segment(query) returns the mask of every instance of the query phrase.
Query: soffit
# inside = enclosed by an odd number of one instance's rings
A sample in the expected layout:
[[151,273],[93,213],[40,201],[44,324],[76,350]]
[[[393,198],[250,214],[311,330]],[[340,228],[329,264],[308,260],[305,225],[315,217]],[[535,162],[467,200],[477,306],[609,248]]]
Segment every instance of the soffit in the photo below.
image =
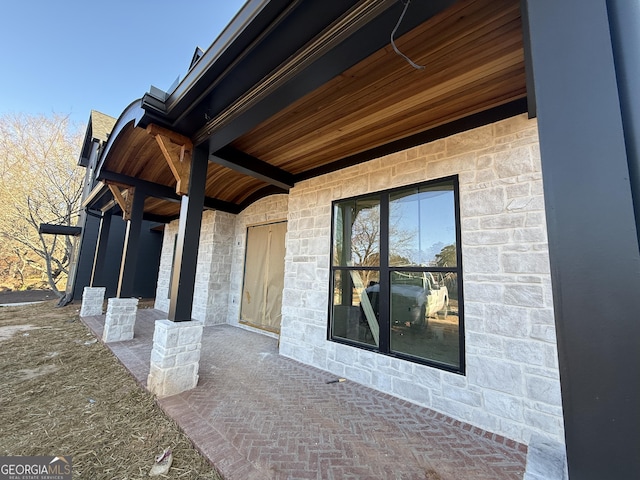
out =
[[[458,120],[526,97],[523,44],[519,0],[467,0],[458,2],[396,40],[399,49],[417,63],[427,67],[417,71],[389,47],[383,48],[235,139],[230,146],[278,168],[298,178],[341,160]],[[104,170],[175,189],[176,181],[154,137],[132,120],[119,130],[102,165]],[[210,162],[207,175],[206,196],[236,206],[238,210],[261,196],[279,191],[266,182]],[[176,218],[179,213],[179,202],[151,198],[144,203],[147,215]],[[169,149],[179,149],[178,145],[170,145]]]
[[379,51],[236,140],[234,147],[297,175],[335,161],[521,98],[526,96],[523,46],[519,2],[510,0],[479,0],[458,3],[397,40],[399,49],[417,63],[425,66],[425,70],[416,70],[394,52],[390,46]]

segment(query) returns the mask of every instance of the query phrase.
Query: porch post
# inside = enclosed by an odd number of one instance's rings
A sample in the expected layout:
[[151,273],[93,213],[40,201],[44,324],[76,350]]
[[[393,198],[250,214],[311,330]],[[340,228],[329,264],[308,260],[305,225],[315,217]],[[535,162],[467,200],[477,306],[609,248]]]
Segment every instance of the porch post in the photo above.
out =
[[640,60],[640,3],[636,1],[622,0],[607,0],[608,12],[610,17],[616,75],[621,101],[622,121],[624,126],[627,154],[629,158],[629,168],[634,205],[637,233],[640,242]]
[[127,298],[133,295],[135,276],[139,246],[139,242],[143,217],[145,194],[136,188],[131,208],[130,218],[127,222],[119,279],[116,298]]
[[197,386],[203,327],[202,322],[192,321],[191,317],[202,215],[204,204],[208,158],[208,151],[197,147],[193,152],[189,182],[188,195],[182,197],[179,225],[170,295],[170,305],[168,319],[156,320],[147,385],[148,389],[159,397],[174,395]]
[[112,215],[107,212],[103,212],[101,217],[99,230],[93,265],[90,283],[90,287],[99,286],[105,286],[106,280],[104,277],[104,269],[107,253],[108,240],[109,236]]
[[178,235],[177,236],[173,274],[171,281],[170,304],[168,318],[173,321],[190,321],[191,317],[201,225],[204,205],[206,181],[208,162],[208,150],[201,148],[194,148],[191,166],[188,195],[182,196]]
[[[524,0],[531,52],[530,68],[535,86],[558,346],[568,470],[571,479],[640,478],[640,376],[637,371],[640,360],[638,341],[640,337],[640,258],[632,192],[633,167],[627,147],[634,130],[625,128],[625,96],[618,90],[621,71],[615,61],[612,37],[619,43],[626,30],[612,31],[607,9],[613,2],[604,0]],[[637,69],[639,60],[636,56],[625,58]],[[627,32],[625,43],[637,41]]]

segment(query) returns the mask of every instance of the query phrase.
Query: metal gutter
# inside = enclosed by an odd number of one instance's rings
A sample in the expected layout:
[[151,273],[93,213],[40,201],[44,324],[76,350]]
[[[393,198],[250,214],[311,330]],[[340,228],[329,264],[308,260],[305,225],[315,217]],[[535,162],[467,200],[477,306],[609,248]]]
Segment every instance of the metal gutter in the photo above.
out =
[[152,109],[164,114],[173,110],[194,87],[202,77],[218,60],[225,51],[229,48],[270,2],[270,0],[249,0],[234,17],[185,77],[169,95],[161,105],[153,95],[146,94],[143,98],[142,107]]

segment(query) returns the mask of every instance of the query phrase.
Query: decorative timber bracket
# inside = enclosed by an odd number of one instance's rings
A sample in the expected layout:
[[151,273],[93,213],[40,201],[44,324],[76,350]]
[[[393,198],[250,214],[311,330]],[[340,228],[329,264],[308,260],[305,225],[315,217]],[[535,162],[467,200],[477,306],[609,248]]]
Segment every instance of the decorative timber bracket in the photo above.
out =
[[154,136],[177,182],[176,187],[176,193],[179,195],[187,195],[189,187],[189,179],[191,167],[192,150],[193,146],[191,140],[187,137],[167,129],[154,124],[147,125],[147,133]]
[[111,183],[106,183],[113,196],[114,200],[118,205],[121,209],[123,213],[123,218],[126,222],[131,219],[132,206],[135,193],[135,187],[129,187],[129,186],[121,188],[119,185]]

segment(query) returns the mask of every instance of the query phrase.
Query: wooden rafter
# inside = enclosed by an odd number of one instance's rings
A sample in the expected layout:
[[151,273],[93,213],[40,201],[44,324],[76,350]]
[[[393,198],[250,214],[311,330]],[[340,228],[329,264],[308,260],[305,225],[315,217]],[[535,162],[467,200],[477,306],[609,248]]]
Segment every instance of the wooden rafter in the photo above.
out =
[[112,183],[108,183],[107,185],[113,196],[115,201],[122,210],[123,214],[123,219],[126,221],[130,220],[131,216],[131,210],[133,202],[135,191],[135,187],[126,187],[121,190],[120,186]]
[[[176,193],[179,195],[187,195],[189,186],[189,177],[191,168],[192,148],[192,143],[189,138],[154,124],[150,124],[146,129],[149,134],[154,136],[166,161],[172,172],[176,180]],[[179,147],[179,151],[175,153],[175,148],[169,148],[170,143]]]

